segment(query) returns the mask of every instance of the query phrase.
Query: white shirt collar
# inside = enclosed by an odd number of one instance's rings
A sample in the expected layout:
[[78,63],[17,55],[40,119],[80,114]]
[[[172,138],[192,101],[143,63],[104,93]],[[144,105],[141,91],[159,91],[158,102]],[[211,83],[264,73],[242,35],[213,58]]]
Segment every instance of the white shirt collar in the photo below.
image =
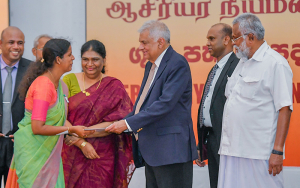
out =
[[[5,68],[7,66],[8,66],[4,61],[2,57],[2,55],[0,55],[0,60],[1,70]],[[19,60],[13,67],[18,68],[19,64]]]
[[231,52],[224,56],[221,60],[216,63],[218,66],[218,68],[222,69],[225,65],[228,60],[233,52],[231,50]]
[[156,70],[158,68],[164,55],[169,47],[169,45],[159,56],[155,61],[154,63],[156,64]]
[[262,61],[265,53],[268,49],[269,47],[266,41],[264,41],[264,42],[256,51],[253,55],[251,59],[255,60],[256,61]]

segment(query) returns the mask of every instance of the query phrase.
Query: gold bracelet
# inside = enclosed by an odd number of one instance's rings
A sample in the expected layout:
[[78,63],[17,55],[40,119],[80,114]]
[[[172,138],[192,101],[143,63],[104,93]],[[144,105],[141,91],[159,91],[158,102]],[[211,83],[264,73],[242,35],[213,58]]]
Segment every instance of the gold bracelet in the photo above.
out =
[[81,143],[80,148],[82,148],[86,146],[87,142],[85,141]]

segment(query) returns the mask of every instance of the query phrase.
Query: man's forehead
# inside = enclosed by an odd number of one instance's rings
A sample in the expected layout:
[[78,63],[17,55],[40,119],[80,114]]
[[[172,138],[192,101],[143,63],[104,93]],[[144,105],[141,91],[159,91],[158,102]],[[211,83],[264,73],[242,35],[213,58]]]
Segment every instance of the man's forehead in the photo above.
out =
[[207,34],[207,36],[214,36],[220,34],[222,34],[222,27],[218,26],[214,26],[210,28]]
[[24,34],[20,31],[16,30],[13,30],[9,31],[5,31],[3,34],[2,39],[9,40],[20,41],[24,41]]
[[233,25],[232,32],[233,35],[237,35],[241,33],[239,28],[239,24],[237,23]]
[[41,37],[38,41],[38,45],[46,45],[44,44],[52,38],[45,37]]
[[141,33],[140,32],[140,36],[139,40],[140,42],[144,41],[151,42],[155,42],[155,39],[151,36],[150,38],[149,34],[150,35],[149,31]]
[[46,37],[43,37],[39,38],[39,41],[48,41],[52,38]]

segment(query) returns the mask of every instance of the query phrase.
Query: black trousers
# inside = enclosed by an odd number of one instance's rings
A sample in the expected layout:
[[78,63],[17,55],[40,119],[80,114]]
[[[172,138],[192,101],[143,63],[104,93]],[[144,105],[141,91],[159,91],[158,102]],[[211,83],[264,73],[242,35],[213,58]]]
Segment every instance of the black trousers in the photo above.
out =
[[4,187],[3,188],[5,187],[6,182],[9,169],[7,166],[3,166],[5,167],[0,167],[0,186],[2,183],[2,176],[4,176]]
[[179,163],[173,164],[154,167],[150,166],[146,163],[145,164],[146,186],[146,188],[192,188],[193,172],[193,161],[188,161],[190,162],[183,163]]
[[2,176],[4,176],[4,186],[6,183],[7,177],[13,153],[13,142],[8,138],[0,137],[0,185],[2,181]]
[[217,136],[211,128],[207,128],[208,133],[207,138],[207,148],[208,166],[210,182],[210,187],[213,188],[217,188],[218,183],[218,179],[219,165],[220,157],[218,153],[220,143],[219,142],[220,138],[217,138]]

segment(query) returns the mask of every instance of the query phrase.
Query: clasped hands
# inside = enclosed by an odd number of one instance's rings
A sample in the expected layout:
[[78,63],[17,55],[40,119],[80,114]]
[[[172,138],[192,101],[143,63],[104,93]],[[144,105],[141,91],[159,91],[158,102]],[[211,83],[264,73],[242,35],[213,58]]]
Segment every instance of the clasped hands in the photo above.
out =
[[[87,138],[87,137],[95,132],[94,130],[85,130],[86,127],[84,126],[72,126],[70,127],[69,128],[69,133],[72,135],[67,135],[65,139],[64,140],[65,144],[69,146],[75,145],[79,148],[80,148],[85,157],[89,159],[93,159],[100,158],[99,156],[92,145],[84,140],[83,138]],[[80,145],[84,142],[86,142],[87,143],[83,146]],[[71,133],[75,133],[76,135],[76,136],[73,134]]]
[[[15,135],[9,135],[9,139],[10,137],[13,143],[14,142],[14,138],[13,140],[14,136]],[[5,135],[1,133],[0,132],[0,137],[5,137]]]
[[[93,145],[81,138],[79,138],[75,136],[70,136],[68,134],[64,140],[65,144],[69,146],[75,145],[79,148],[80,148],[85,157],[89,159],[96,159],[101,157],[97,154],[97,153],[93,146]],[[84,142],[86,142],[86,145],[83,147],[81,147],[81,144]]]
[[198,159],[195,160],[195,162],[199,167],[203,167],[207,164],[203,161],[201,161],[200,151],[198,150],[197,149],[198,153]]

